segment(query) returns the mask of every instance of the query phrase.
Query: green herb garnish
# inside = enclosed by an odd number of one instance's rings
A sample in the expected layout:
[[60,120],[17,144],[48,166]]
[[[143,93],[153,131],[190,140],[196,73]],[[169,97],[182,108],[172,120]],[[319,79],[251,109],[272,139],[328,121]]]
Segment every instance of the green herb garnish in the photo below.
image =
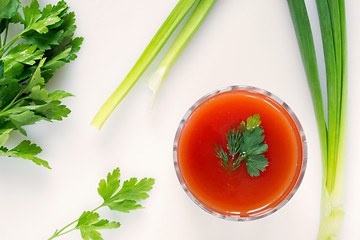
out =
[[84,240],[102,240],[99,230],[119,228],[121,223],[114,221],[110,222],[108,219],[99,219],[99,215],[96,211],[103,207],[107,207],[111,210],[127,213],[132,210],[143,208],[144,207],[137,202],[149,197],[148,193],[152,188],[155,182],[155,180],[151,178],[144,178],[139,181],[135,178],[131,178],[123,182],[122,186],[120,188],[120,169],[116,168],[112,173],[108,173],[107,178],[103,179],[99,182],[98,193],[103,198],[103,203],[92,211],[84,211],[78,219],[72,222],[61,229],[56,231],[48,240],[59,237],[75,230],[80,230],[81,235]]
[[261,123],[259,114],[256,114],[247,118],[247,122],[242,121],[238,127],[236,128],[234,123],[233,127],[228,130],[230,131],[226,134],[227,144],[227,152],[219,145],[215,145],[214,149],[215,151],[215,156],[221,159],[221,166],[225,169],[233,171],[237,169],[242,161],[246,163],[247,170],[250,176],[259,176],[261,171],[265,171],[265,167],[268,166],[268,159],[262,154],[268,150],[268,145],[264,141],[263,129],[260,125]]
[[[73,35],[76,29],[74,12],[68,12],[68,7],[65,1],[61,1],[54,5],[49,4],[41,10],[37,1],[33,0],[29,6],[22,6],[19,0],[1,0],[0,7],[0,156],[19,157],[30,160],[39,165],[50,168],[48,162],[36,157],[43,149],[26,139],[10,150],[5,145],[11,137],[11,131],[18,131],[27,137],[24,126],[30,125],[42,120],[50,121],[61,120],[71,112],[60,100],[67,97],[72,96],[72,94],[59,90],[49,93],[45,90],[45,85],[53,75],[56,70],[77,57],[76,54],[79,50],[83,39],[78,37],[74,39]],[[17,35],[8,41],[8,33],[10,32]],[[24,29],[16,32],[16,25],[22,25]]]

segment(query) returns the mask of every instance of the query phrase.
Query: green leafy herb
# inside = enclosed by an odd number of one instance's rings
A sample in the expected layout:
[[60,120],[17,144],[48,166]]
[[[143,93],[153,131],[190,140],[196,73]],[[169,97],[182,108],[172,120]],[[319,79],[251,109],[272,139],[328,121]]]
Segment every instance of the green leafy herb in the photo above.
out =
[[214,155],[217,157],[221,159],[222,160],[220,164],[226,169],[228,168],[229,158],[228,154],[224,151],[222,147],[218,145],[215,145],[214,149],[216,154]]
[[[5,0],[0,3],[0,128],[0,137],[1,141],[0,156],[19,157],[30,160],[39,165],[50,168],[48,162],[36,157],[43,149],[26,139],[14,148],[10,150],[4,146],[10,138],[10,132],[17,131],[27,137],[25,126],[33,124],[41,120],[51,121],[56,120],[61,120],[69,115],[70,111],[60,100],[73,95],[59,89],[49,94],[44,87],[58,68],[75,59],[83,39],[79,37],[74,38],[74,31],[76,30],[74,13],[68,11],[68,7],[65,1],[61,1],[54,5],[49,4],[41,10],[37,0],[32,0],[29,6],[22,6],[20,0]],[[15,24],[20,24],[24,29],[8,42],[8,32],[12,30]]]
[[318,127],[321,147],[323,167],[322,198],[320,216],[321,223],[318,236],[318,240],[337,239],[340,232],[344,216],[343,203],[344,192],[346,128],[347,112],[347,45],[345,11],[345,0],[316,0],[322,39],[326,73],[327,111],[328,115],[326,123],[323,104],[322,93],[320,86],[315,49],[309,18],[304,0],[300,1],[288,0],[288,4],[299,46],[313,102],[316,119]]
[[220,146],[216,144],[214,148],[215,152],[215,156],[221,159],[221,166],[226,169],[230,169],[232,171],[236,170],[240,165],[243,160],[246,164],[247,170],[250,176],[259,176],[261,171],[265,171],[265,167],[268,166],[268,162],[267,158],[263,154],[268,150],[268,145],[264,141],[265,136],[263,135],[264,131],[260,125],[261,123],[259,114],[256,114],[247,118],[247,124],[243,120],[237,128],[236,128],[234,123],[233,127],[229,129],[229,131],[226,135],[228,153]]
[[78,219],[72,222],[61,229],[56,231],[49,239],[53,239],[64,235],[75,230],[80,230],[81,237],[85,240],[101,240],[103,239],[99,230],[119,228],[121,223],[114,221],[110,221],[106,219],[100,219],[100,215],[96,211],[103,207],[108,207],[110,210],[128,213],[132,210],[143,208],[144,207],[138,202],[149,197],[148,193],[152,188],[155,182],[155,180],[151,178],[144,178],[139,181],[135,178],[132,178],[123,182],[122,187],[120,183],[120,170],[118,167],[108,174],[106,179],[102,179],[99,183],[98,192],[104,202],[92,211],[84,211]]
[[151,76],[149,79],[149,86],[156,94],[167,73],[188,42],[208,13],[215,1],[216,0],[179,0],[178,4],[175,7],[162,25],[149,44],[129,73],[103,105],[98,112],[92,121],[91,125],[99,129],[103,126],[104,123],[118,104],[126,95],[157,55],[179,24],[194,5],[198,2],[194,10],[176,39],[156,71]]

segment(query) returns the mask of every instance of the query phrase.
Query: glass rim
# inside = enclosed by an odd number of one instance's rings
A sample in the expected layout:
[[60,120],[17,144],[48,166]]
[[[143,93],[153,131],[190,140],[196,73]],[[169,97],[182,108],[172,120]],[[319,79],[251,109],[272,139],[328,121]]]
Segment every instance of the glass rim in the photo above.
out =
[[[266,90],[257,87],[245,85],[233,85],[227,87],[219,88],[206,94],[195,102],[186,112],[180,122],[177,129],[173,145],[173,161],[176,174],[181,186],[190,199],[199,207],[208,213],[219,218],[232,221],[250,221],[263,218],[276,212],[284,206],[294,195],[300,186],[304,176],[307,164],[308,153],[307,142],[303,128],[298,118],[292,109],[280,98],[274,94]],[[224,214],[211,209],[198,200],[190,190],[186,184],[181,172],[179,165],[178,152],[178,144],[182,130],[186,122],[197,107],[211,98],[222,93],[233,91],[234,90],[241,90],[258,93],[266,96],[278,103],[289,114],[295,125],[300,138],[302,150],[302,157],[300,166],[297,166],[294,173],[300,168],[299,174],[293,177],[297,177],[296,182],[292,185],[292,181],[290,182],[288,187],[284,193],[279,196],[277,200],[283,199],[271,209],[262,211],[255,215],[249,216],[241,216],[241,214]],[[292,189],[288,188],[292,187]]]

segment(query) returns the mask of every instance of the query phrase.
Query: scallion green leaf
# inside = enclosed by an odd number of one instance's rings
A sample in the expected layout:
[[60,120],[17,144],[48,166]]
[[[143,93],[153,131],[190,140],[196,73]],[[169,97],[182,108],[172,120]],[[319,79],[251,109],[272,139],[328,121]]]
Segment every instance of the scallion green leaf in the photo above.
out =
[[320,140],[322,148],[323,166],[323,176],[320,224],[318,240],[332,240],[337,239],[341,228],[344,215],[343,205],[344,187],[345,150],[346,128],[347,88],[347,56],[346,33],[345,6],[344,0],[316,0],[321,31],[326,72],[328,116],[327,127],[323,114],[322,107],[321,90],[318,83],[319,80],[314,46],[311,29],[304,1],[292,0],[288,0],[288,3],[299,45],[309,85],[310,90],[312,94],[315,113],[319,130]]
[[114,109],[125,96],[132,87],[141,76],[162,48],[169,38],[173,32],[189,11],[197,1],[195,0],[180,0],[162,25],[149,44],[138,60],[129,73],[103,105],[98,112],[92,121],[91,125],[99,129],[100,129],[106,120],[110,115]]
[[215,1],[216,0],[201,0],[198,4],[191,15],[181,31],[163,59],[160,63],[156,70],[152,73],[148,80],[149,87],[154,93],[156,95],[166,76],[169,70],[183,50],[186,45],[200,25],[205,18],[208,12],[211,8]]

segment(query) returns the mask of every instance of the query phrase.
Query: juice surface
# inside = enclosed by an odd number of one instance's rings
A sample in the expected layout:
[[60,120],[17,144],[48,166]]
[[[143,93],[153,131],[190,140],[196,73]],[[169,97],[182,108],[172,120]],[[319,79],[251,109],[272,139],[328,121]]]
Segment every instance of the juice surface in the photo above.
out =
[[[191,114],[183,127],[178,144],[178,161],[181,174],[188,189],[203,205],[212,210],[225,215],[239,214],[243,216],[249,216],[271,209],[288,195],[295,184],[300,172],[300,166],[302,162],[302,143],[296,125],[286,110],[278,103],[265,95],[245,90],[233,90],[215,96],[200,104]],[[219,144],[226,148],[226,139],[225,135],[235,122],[236,126],[253,114],[260,114],[265,137],[264,141],[268,146],[268,151],[264,153],[268,160],[269,164],[264,172],[260,172],[260,177],[251,177],[247,172],[246,166],[243,161],[239,168],[232,172],[225,170],[220,164],[220,159],[215,156],[214,145]]]

